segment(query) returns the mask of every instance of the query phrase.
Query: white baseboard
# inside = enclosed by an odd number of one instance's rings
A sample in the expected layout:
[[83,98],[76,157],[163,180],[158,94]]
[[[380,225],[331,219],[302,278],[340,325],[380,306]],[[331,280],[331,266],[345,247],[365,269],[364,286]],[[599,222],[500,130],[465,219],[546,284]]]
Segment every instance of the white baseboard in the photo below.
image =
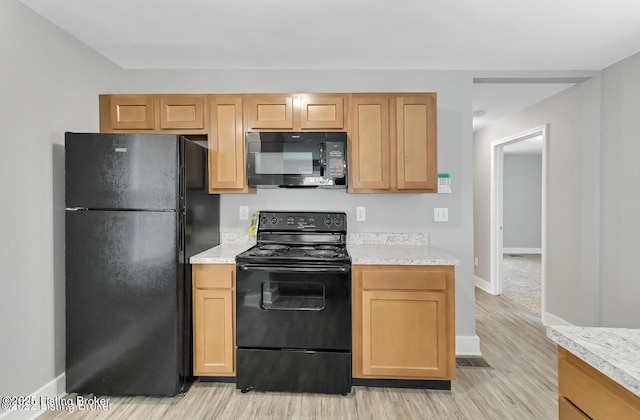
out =
[[[39,406],[41,397],[55,398],[63,396],[65,393],[66,378],[64,373],[63,373],[46,384],[34,392],[27,395],[21,395],[24,396],[35,397],[39,408]],[[9,410],[0,414],[0,420],[31,420],[36,418],[45,412],[45,410],[35,411],[37,410]]]
[[543,249],[539,248],[503,248],[503,254],[541,254]]
[[456,342],[455,340],[456,350],[456,355],[469,356],[481,356],[480,347],[480,341],[479,336],[475,335],[473,336],[456,336]]
[[546,326],[573,326],[573,324],[567,321],[548,312],[544,312],[542,316],[542,323]]
[[475,277],[475,286],[488,293],[493,295],[497,295],[496,294],[493,289],[491,283],[477,276],[473,276]]

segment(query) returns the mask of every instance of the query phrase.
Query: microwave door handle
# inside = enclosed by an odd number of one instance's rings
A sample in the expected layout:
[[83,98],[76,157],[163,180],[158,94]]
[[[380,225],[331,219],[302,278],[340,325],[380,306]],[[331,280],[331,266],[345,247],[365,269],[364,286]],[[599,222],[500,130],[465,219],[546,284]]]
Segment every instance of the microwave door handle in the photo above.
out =
[[324,177],[326,170],[326,162],[324,158],[324,143],[320,143],[319,146],[320,170],[320,177]]

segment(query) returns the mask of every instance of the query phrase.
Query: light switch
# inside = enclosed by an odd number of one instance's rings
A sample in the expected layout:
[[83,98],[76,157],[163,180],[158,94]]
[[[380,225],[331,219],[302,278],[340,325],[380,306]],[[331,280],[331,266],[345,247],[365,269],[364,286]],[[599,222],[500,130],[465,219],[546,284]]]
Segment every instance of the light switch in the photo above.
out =
[[239,206],[239,220],[248,220],[249,208],[248,206]]
[[356,207],[356,220],[359,221],[365,221],[366,219],[366,208],[364,207]]
[[448,220],[448,208],[434,208],[434,222],[447,222]]

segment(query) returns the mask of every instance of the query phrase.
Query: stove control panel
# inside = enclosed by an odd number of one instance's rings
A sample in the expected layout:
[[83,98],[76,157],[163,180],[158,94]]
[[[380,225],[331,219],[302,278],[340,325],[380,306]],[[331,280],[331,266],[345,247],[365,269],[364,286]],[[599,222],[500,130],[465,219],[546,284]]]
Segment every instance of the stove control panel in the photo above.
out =
[[265,231],[321,231],[346,232],[346,214],[339,212],[332,213],[324,212],[259,212],[259,219],[258,230]]

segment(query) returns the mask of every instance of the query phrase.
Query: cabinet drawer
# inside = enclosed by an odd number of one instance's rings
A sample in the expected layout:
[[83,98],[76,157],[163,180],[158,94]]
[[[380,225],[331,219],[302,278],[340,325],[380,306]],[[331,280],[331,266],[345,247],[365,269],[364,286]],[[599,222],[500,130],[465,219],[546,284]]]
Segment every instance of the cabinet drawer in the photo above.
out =
[[624,388],[589,365],[560,347],[558,353],[558,388],[559,396],[567,399],[576,406],[588,416],[596,420],[603,419],[635,419],[640,418],[640,399]]
[[363,268],[362,277],[362,290],[432,290],[441,291],[446,290],[447,282],[447,272],[443,270],[423,269],[413,270],[398,270],[398,268],[391,268],[388,270],[382,270],[378,269],[373,272]]
[[233,281],[235,273],[235,265],[232,269],[230,266],[202,265],[194,265],[194,287],[197,289],[233,289]]
[[584,413],[576,407],[569,401],[565,398],[561,397],[559,399],[559,420],[589,420],[590,418]]

